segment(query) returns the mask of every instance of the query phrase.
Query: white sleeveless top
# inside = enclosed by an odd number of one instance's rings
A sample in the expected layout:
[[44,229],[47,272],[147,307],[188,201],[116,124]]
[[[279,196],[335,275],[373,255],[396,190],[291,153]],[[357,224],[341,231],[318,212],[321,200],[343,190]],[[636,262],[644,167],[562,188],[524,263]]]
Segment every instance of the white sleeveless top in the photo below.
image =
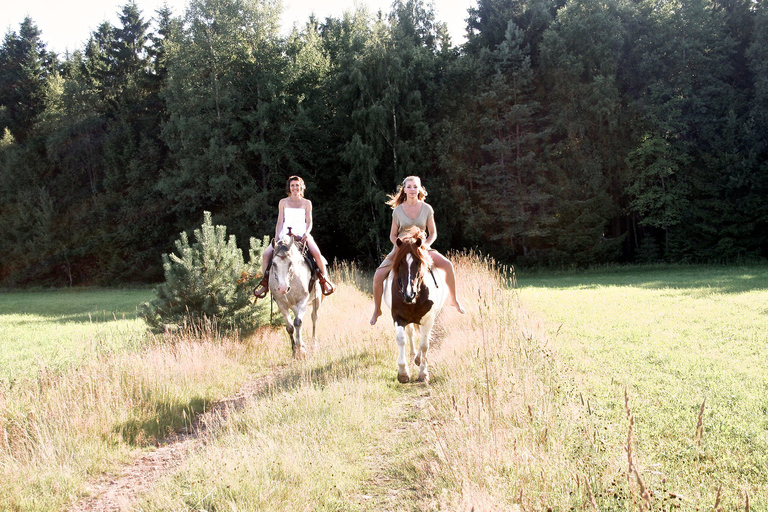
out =
[[283,224],[279,236],[280,239],[288,233],[288,227],[290,227],[293,235],[302,236],[306,233],[306,210],[303,208],[297,208],[285,207],[283,211]]

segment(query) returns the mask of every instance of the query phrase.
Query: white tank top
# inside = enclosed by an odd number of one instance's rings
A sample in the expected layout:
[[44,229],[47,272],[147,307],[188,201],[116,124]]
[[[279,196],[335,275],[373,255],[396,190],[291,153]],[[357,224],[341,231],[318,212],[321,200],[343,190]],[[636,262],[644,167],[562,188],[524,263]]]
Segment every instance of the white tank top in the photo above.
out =
[[290,227],[293,235],[302,236],[306,233],[306,210],[303,208],[295,208],[285,207],[283,213],[283,225],[279,235],[280,239],[288,233],[288,227]]

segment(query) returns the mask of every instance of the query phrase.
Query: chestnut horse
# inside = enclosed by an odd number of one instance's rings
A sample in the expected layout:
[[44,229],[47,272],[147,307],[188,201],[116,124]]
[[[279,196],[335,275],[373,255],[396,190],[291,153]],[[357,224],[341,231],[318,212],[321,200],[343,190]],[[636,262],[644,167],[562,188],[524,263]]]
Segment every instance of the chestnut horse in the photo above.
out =
[[[424,233],[416,229],[412,234],[398,239],[396,251],[392,258],[392,269],[384,284],[384,301],[390,308],[396,331],[397,343],[399,347],[398,368],[398,379],[402,384],[410,381],[409,363],[405,356],[406,339],[410,345],[410,355],[416,365],[420,367],[418,381],[429,381],[427,353],[429,346],[432,327],[445,302],[448,292],[443,271],[435,267],[424,243]],[[418,353],[413,349],[416,336],[420,336],[420,343]]]
[[[287,235],[275,243],[269,281],[270,292],[285,320],[286,326],[291,342],[293,356],[298,357],[306,353],[306,346],[303,339],[302,330],[303,318],[309,306],[312,305],[312,333],[313,343],[316,344],[316,327],[318,314],[323,298],[320,287],[313,277],[313,272],[293,236]],[[293,311],[293,321],[288,315]]]

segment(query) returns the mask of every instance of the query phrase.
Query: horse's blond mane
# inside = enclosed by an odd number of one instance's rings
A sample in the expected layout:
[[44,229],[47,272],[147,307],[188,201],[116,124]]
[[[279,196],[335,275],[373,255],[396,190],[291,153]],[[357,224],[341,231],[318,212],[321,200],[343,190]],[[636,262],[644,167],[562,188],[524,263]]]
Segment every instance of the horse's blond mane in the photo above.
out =
[[[403,243],[396,247],[396,250],[392,258],[392,268],[396,269],[400,264],[407,254],[411,254],[419,261],[422,268],[431,268],[433,263],[424,243],[425,233],[419,229],[415,228],[400,239]],[[417,246],[417,240],[421,240],[421,244]]]

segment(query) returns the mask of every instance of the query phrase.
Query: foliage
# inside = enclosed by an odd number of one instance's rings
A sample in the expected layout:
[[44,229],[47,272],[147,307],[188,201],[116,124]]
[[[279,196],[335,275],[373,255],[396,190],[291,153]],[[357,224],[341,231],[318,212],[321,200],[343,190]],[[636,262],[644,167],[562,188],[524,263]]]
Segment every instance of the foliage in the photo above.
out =
[[5,286],[157,282],[162,278],[161,253],[171,251],[174,235],[195,225],[200,211],[212,211],[241,241],[271,233],[286,178],[295,173],[305,178],[316,218],[313,234],[326,256],[375,263],[387,250],[390,213],[384,201],[406,174],[421,175],[436,213],[439,250],[477,247],[515,264],[583,265],[654,258],[669,261],[721,261],[768,256],[767,78],[766,3],[746,0],[522,0],[479,0],[467,10],[467,43],[455,46],[430,4],[422,0],[397,0],[388,12],[372,13],[363,8],[321,21],[313,17],[287,35],[278,33],[281,4],[274,0],[193,0],[182,14],[163,7],[151,21],[130,1],[118,11],[117,24],[101,23],[82,48],[60,57],[45,50],[44,36],[29,17],[4,37],[0,52],[0,249],[0,279]]
[[178,253],[163,254],[165,282],[155,287],[156,298],[144,305],[144,316],[149,325],[158,330],[173,329],[189,324],[193,325],[206,319],[213,320],[222,328],[249,331],[265,322],[266,309],[263,302],[252,305],[250,301],[252,291],[258,281],[256,273],[264,249],[269,241],[267,237],[260,241],[254,238],[250,240],[249,262],[245,262],[234,235],[226,236],[226,226],[212,224],[212,214],[204,211],[204,221],[200,229],[194,231],[195,242],[190,244],[188,235],[183,231],[175,244]]

